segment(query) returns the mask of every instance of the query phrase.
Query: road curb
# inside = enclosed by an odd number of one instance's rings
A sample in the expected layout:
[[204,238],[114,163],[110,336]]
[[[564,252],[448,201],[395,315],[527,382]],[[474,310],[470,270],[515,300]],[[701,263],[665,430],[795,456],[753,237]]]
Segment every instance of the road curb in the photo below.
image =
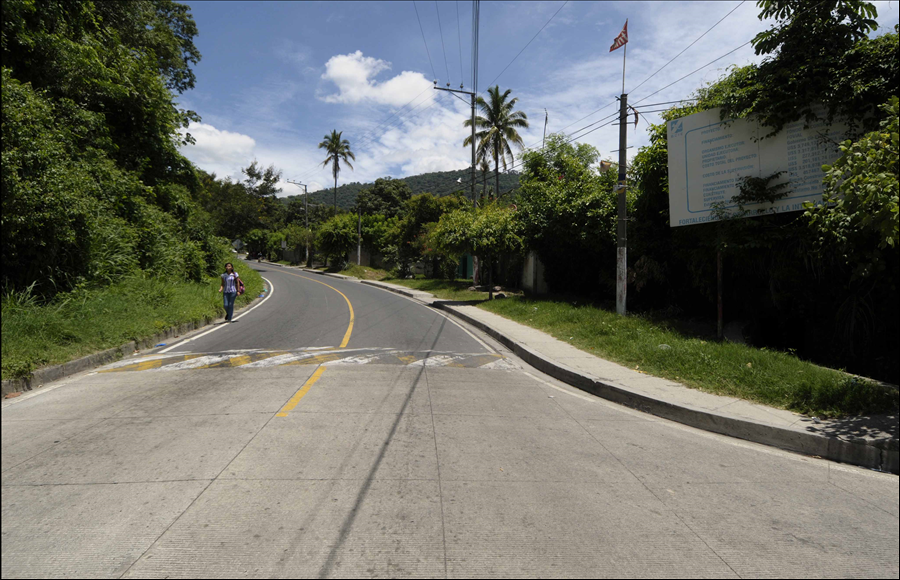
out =
[[[493,337],[530,365],[546,374],[591,394],[634,409],[693,427],[802,454],[893,473],[900,474],[900,451],[896,438],[871,441],[859,439],[849,440],[785,428],[720,414],[702,409],[658,399],[588,375],[551,359],[504,334],[489,325],[455,309],[451,301],[436,300],[430,305],[451,314]],[[361,281],[365,284],[410,297],[416,298],[413,292],[370,281]]]
[[[137,350],[145,349],[167,339],[184,335],[190,332],[206,327],[219,318],[205,317],[201,321],[184,323],[138,341],[130,341],[122,345],[56,365],[40,368],[33,371],[30,377],[2,380],[0,387],[0,395],[4,396],[11,393],[34,390],[43,386],[48,383],[121,359]],[[250,307],[257,303],[261,298],[257,297],[236,312]]]
[[896,439],[871,441],[857,440],[852,441],[789,429],[724,415],[658,399],[590,376],[552,360],[503,334],[490,326],[455,309],[448,302],[436,301],[434,307],[450,313],[492,336],[533,367],[570,385],[600,397],[631,408],[700,429],[808,455],[893,473],[900,474],[900,454]]

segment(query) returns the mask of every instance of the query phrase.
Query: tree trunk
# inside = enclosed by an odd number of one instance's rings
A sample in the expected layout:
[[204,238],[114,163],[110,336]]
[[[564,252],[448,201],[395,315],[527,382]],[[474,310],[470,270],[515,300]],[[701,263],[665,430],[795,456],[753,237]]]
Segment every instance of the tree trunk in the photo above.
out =
[[499,172],[498,153],[499,152],[495,151],[494,159],[495,163],[495,188],[493,196],[494,200],[498,198],[500,193],[499,188]]
[[493,258],[491,257],[487,259],[488,278],[489,292],[489,300],[493,300],[493,275],[492,277],[493,269]]

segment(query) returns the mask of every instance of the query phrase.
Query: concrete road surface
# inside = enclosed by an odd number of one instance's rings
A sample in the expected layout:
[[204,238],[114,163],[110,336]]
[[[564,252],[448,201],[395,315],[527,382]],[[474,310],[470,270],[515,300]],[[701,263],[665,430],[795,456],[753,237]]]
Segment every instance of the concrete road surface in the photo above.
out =
[[253,263],[274,286],[272,296],[234,323],[196,332],[191,339],[78,376],[2,403],[2,577],[898,577],[898,478],[792,454],[688,428],[598,400],[539,374],[483,335],[409,299],[356,283]]

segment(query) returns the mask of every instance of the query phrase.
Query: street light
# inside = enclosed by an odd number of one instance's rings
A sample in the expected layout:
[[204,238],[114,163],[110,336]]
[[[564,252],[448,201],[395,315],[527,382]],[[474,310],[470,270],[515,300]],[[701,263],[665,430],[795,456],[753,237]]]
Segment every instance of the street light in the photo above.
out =
[[306,266],[310,268],[309,241],[309,231],[308,208],[308,198],[307,185],[295,181],[287,180],[287,182],[304,188],[305,213],[306,243]]

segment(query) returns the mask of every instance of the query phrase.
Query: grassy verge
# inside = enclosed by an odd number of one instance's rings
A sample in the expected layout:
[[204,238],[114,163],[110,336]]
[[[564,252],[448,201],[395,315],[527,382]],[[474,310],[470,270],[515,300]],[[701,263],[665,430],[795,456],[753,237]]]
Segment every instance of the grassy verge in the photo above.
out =
[[[146,338],[176,325],[224,315],[222,295],[218,293],[219,278],[211,278],[203,283],[187,283],[137,275],[112,286],[91,290],[79,290],[59,296],[49,304],[40,305],[27,293],[12,294],[2,297],[2,379],[25,377],[38,367],[62,363],[134,340]],[[238,264],[237,269],[245,283],[246,293],[237,299],[236,307],[247,304],[262,292],[264,282],[256,271]]]
[[855,415],[876,412],[895,411],[898,407],[898,393],[836,371],[811,364],[784,353],[730,343],[721,343],[685,336],[660,321],[653,322],[639,316],[620,317],[614,313],[591,305],[580,305],[561,301],[512,298],[479,303],[479,307],[545,332],[582,350],[645,373],[674,380],[693,388],[716,394],[735,397],[811,415],[824,416]]
[[395,284],[405,286],[413,289],[431,293],[439,298],[457,301],[479,301],[488,299],[488,292],[469,291],[468,288],[472,286],[472,281],[464,279],[452,280],[442,280],[422,278],[416,278],[414,279],[386,279],[383,281]]
[[343,270],[338,273],[366,280],[383,280],[389,276],[389,273],[385,270],[373,268],[371,267],[361,266],[355,265],[349,265]]

